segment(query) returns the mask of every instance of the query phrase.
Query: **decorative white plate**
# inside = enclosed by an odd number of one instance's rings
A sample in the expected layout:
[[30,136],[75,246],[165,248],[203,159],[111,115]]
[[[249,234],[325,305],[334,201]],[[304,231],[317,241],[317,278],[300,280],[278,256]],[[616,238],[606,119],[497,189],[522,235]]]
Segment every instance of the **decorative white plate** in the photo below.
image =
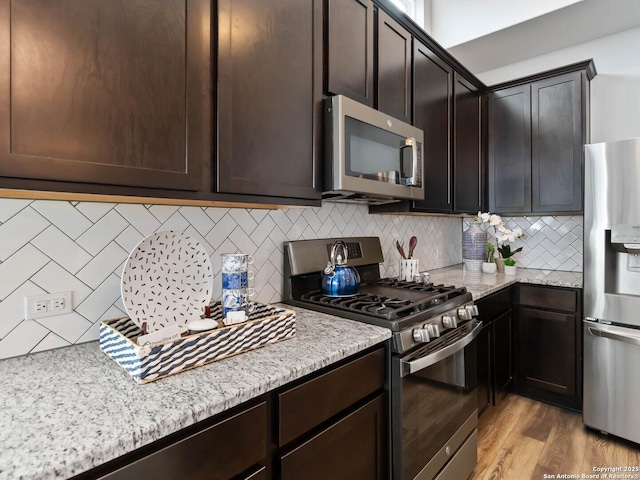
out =
[[210,259],[206,251],[198,241],[181,232],[167,231],[153,234],[142,240],[130,254],[124,266],[121,281],[121,293],[125,309],[131,320],[140,327],[146,322],[148,332],[152,332],[164,327],[177,324],[184,326],[204,313],[204,308],[210,303],[213,290],[213,272]]

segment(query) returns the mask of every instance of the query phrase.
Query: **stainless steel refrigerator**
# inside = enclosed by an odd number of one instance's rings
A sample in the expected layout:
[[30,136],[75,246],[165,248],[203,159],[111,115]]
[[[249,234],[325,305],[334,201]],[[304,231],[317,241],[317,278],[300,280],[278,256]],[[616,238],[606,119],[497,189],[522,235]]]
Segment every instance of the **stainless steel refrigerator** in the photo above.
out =
[[584,391],[583,418],[586,426],[640,443],[640,326],[640,138],[620,141],[587,145],[585,169],[584,252]]

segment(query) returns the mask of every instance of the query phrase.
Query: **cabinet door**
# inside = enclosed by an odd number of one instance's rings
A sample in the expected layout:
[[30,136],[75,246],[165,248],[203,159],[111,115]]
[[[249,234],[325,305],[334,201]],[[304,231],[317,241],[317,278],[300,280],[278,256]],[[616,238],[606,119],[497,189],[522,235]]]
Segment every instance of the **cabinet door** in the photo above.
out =
[[374,8],[372,0],[327,0],[327,89],[329,94],[342,94],[369,106],[373,107],[374,103]]
[[374,480],[387,478],[386,445],[387,434],[384,395],[380,395],[281,458],[281,480]]
[[219,192],[315,199],[321,199],[319,180],[319,143],[321,120],[322,0],[280,0],[276,2],[257,0],[219,0],[218,121],[218,169],[217,183]]
[[517,351],[514,382],[517,389],[521,390],[525,393],[538,392],[546,392],[567,397],[576,397],[576,315],[524,308],[520,308],[518,314],[517,328],[515,332],[515,339]]
[[583,146],[586,138],[585,131],[585,124],[582,120],[581,72],[574,72],[569,74],[531,83],[532,123],[532,208],[534,212],[566,212],[582,210],[582,192]]
[[494,369],[493,372],[495,393],[494,404],[497,405],[500,399],[504,394],[507,387],[512,381],[512,311],[510,310],[494,320],[493,325],[493,343],[494,347],[492,352]]
[[407,123],[411,123],[411,102],[412,98],[411,85],[411,52],[412,38],[410,33],[403,27],[391,18],[383,10],[378,10],[378,35],[377,39],[378,51],[377,69],[378,73],[378,109],[390,115]]
[[530,85],[523,85],[509,88],[491,93],[488,99],[488,119],[489,211],[502,213],[507,212],[514,213],[531,211],[531,140]]
[[479,90],[463,78],[455,74],[454,93],[454,176],[453,180],[454,196],[454,208],[457,212],[476,213],[483,208],[483,174],[481,142],[481,96]]
[[479,415],[483,413],[486,408],[492,404],[491,365],[491,333],[492,329],[491,324],[484,326],[476,340],[477,348],[477,385],[478,407]]
[[124,2],[111,0],[69,0],[54,2],[44,0],[0,1],[0,175],[8,177],[189,190],[201,190],[204,149],[203,109],[204,47],[209,26],[202,0],[132,0]]
[[414,209],[418,210],[440,212],[449,212],[453,211],[452,184],[451,131],[452,115],[452,69],[425,46],[415,40],[413,57],[414,67],[414,125],[424,131],[424,146],[423,150],[424,166],[425,200],[414,202]]

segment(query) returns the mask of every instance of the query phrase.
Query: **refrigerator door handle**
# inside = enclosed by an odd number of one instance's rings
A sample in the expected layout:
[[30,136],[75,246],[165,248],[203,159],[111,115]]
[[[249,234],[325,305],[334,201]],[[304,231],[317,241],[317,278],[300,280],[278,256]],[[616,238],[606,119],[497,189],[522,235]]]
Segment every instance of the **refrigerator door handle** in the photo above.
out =
[[593,336],[611,339],[627,343],[634,345],[640,346],[640,337],[630,335],[626,335],[622,333],[615,332],[592,327],[588,327],[588,332]]

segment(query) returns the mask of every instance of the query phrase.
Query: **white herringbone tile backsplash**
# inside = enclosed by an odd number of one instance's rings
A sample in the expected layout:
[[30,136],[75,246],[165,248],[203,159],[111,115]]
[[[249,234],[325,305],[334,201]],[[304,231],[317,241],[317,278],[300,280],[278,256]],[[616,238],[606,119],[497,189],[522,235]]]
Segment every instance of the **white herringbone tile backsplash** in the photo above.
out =
[[[399,256],[392,244],[397,237],[407,242],[412,234],[419,239],[414,257],[420,259],[423,271],[461,263],[461,218],[433,217],[409,217],[389,215],[368,215],[368,207],[328,202],[320,208],[293,208],[278,210],[212,208],[105,203],[0,199],[0,359],[98,339],[99,320],[125,316],[120,294],[120,274],[128,255],[143,238],[155,232],[169,230],[185,232],[200,241],[211,257],[216,275],[214,297],[219,297],[221,290],[219,254],[238,252],[253,254],[254,260],[256,300],[265,303],[280,302],[283,288],[283,242],[287,240],[357,236],[380,236],[386,261],[381,269],[384,276],[396,276]],[[59,292],[73,290],[73,313],[34,320],[24,321],[24,296]]]
[[[524,232],[525,236],[512,243],[512,250],[523,246],[523,250],[514,256],[519,267],[537,269],[582,272],[583,262],[583,216],[527,216],[525,217],[503,217],[506,227],[512,229],[518,227]],[[484,223],[485,228],[495,244],[495,230]],[[465,219],[464,228],[468,226],[469,219]]]

